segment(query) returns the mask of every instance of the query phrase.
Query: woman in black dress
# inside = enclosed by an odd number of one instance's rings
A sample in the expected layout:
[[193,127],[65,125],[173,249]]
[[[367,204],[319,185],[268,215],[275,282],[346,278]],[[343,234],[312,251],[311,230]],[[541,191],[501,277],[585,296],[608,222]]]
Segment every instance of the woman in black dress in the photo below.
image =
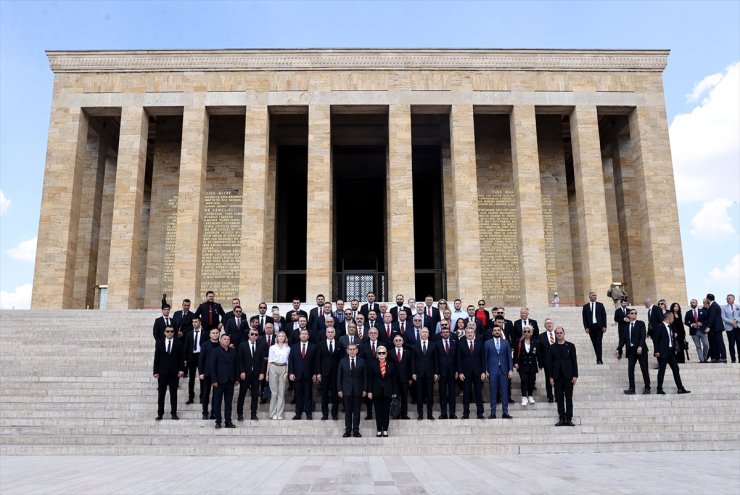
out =
[[685,363],[685,350],[688,349],[688,344],[686,341],[686,334],[683,319],[682,310],[679,303],[675,302],[670,305],[670,310],[674,315],[674,320],[671,326],[675,339],[675,343],[674,348],[677,363]]
[[372,400],[374,405],[376,421],[377,437],[388,437],[391,398],[398,393],[399,386],[398,382],[399,376],[392,360],[387,360],[387,351],[386,347],[381,345],[377,349],[376,354],[377,360],[371,360],[368,372],[368,398]]

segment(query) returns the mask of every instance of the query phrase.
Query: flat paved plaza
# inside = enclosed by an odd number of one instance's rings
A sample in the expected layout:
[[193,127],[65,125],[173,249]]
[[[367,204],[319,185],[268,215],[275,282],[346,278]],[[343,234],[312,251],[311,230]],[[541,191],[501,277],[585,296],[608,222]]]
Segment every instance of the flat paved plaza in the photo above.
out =
[[723,452],[670,452],[602,454],[559,454],[503,456],[433,456],[317,457],[303,456],[281,457],[192,457],[110,456],[105,457],[55,456],[4,457],[0,459],[0,492],[4,494],[73,494],[77,495],[130,494],[295,494],[302,493],[345,494],[495,494],[547,494],[551,493],[584,494],[733,494],[740,494],[740,451]]

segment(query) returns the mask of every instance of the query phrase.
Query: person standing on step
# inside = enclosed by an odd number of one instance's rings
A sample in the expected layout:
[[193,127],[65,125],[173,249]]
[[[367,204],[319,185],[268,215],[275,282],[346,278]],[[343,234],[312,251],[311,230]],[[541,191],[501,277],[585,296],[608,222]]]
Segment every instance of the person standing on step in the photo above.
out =
[[338,414],[337,371],[343,352],[338,340],[336,338],[336,330],[331,326],[326,328],[326,332],[325,339],[318,344],[317,358],[318,362],[317,364],[318,374],[317,379],[321,384],[321,409],[322,413],[321,420],[328,420],[330,411],[332,420],[338,420]]
[[391,359],[388,359],[388,353],[387,349],[384,345],[380,345],[377,350],[376,358],[368,363],[367,378],[367,389],[368,395],[372,399],[375,411],[377,437],[388,437],[391,398],[398,393],[398,385],[399,375]]
[[476,415],[478,419],[484,419],[484,409],[482,395],[482,383],[485,378],[486,364],[484,358],[484,345],[483,338],[476,335],[476,323],[470,321],[467,326],[465,338],[460,340],[458,347],[457,362],[458,378],[463,382],[463,412],[462,419],[470,419],[470,402],[474,399],[476,406]]
[[501,396],[502,410],[502,418],[507,419],[513,418],[508,414],[509,396],[508,388],[512,373],[513,368],[511,347],[508,341],[501,334],[501,328],[495,325],[492,332],[492,339],[488,340],[484,345],[484,361],[486,364],[486,376],[489,380],[491,409],[490,407],[489,419],[496,419],[496,398],[499,392]]
[[290,381],[294,383],[295,405],[295,414],[292,420],[300,420],[304,412],[308,420],[312,420],[312,392],[313,384],[316,380],[318,374],[316,353],[317,349],[315,344],[309,342],[309,333],[308,329],[301,329],[299,337],[300,341],[292,346],[288,359],[288,372]]
[[170,310],[170,305],[166,305],[161,309],[162,315],[155,319],[153,326],[153,336],[156,341],[162,341],[165,337],[164,331],[167,326],[172,326],[174,329],[174,320],[169,316]]
[[215,429],[221,428],[222,418],[221,404],[224,403],[224,412],[225,428],[236,428],[232,421],[232,406],[234,391],[234,387],[239,385],[239,366],[237,354],[238,351],[232,348],[229,335],[223,334],[220,338],[220,346],[214,350],[213,354],[210,359],[210,374],[214,391]]
[[592,290],[589,294],[589,302],[584,305],[582,309],[582,321],[585,332],[589,334],[596,357],[596,364],[603,365],[602,354],[602,345],[603,335],[607,330],[607,320],[605,308],[602,303],[597,301],[597,293]]
[[158,382],[158,408],[156,420],[162,420],[164,413],[165,396],[168,388],[170,395],[170,402],[171,416],[173,420],[178,420],[177,409],[177,393],[179,378],[184,375],[185,368],[182,342],[174,338],[174,327],[171,325],[167,325],[164,330],[164,338],[155,343],[155,349],[153,369],[153,376]]
[[542,357],[542,353],[540,352],[538,339],[533,336],[533,328],[529,325],[525,325],[522,330],[523,334],[514,351],[514,356],[513,363],[520,376],[522,397],[521,402],[522,406],[529,404],[536,404],[533,396],[536,377]]
[[347,345],[347,357],[343,358],[340,363],[337,374],[337,386],[339,398],[343,400],[345,415],[345,431],[342,437],[361,437],[359,426],[361,410],[361,398],[365,397],[367,392],[367,374],[365,362],[362,358],[357,356],[358,350],[358,346],[355,342]]
[[[215,328],[210,330],[209,334],[210,340],[201,347],[201,352],[199,358],[199,368],[201,384],[202,419],[205,420],[209,419],[209,405],[211,401],[212,382],[210,374],[210,358],[215,350],[219,347],[219,330]],[[215,413],[212,406],[211,408],[210,419],[215,419]]]
[[452,338],[450,330],[450,322],[444,319],[440,321],[441,331],[439,340],[435,344],[436,349],[435,356],[436,373],[438,376],[438,388],[441,413],[438,419],[456,419],[456,386],[458,374],[457,371],[457,339]]
[[546,364],[547,360],[547,356],[552,345],[554,345],[556,341],[554,323],[551,318],[546,318],[544,322],[545,327],[545,331],[538,336],[540,353],[540,369],[544,369],[545,375],[545,385],[548,402],[550,403],[554,402],[554,398],[552,386],[550,382],[550,371]]
[[[254,328],[249,331],[247,340],[241,343],[238,348],[238,356],[240,388],[237,401],[237,421],[244,421],[244,404],[247,392],[249,388],[251,401],[250,406],[250,419],[254,421],[258,420],[257,412],[260,390],[260,385],[264,380],[266,367],[264,358],[267,354],[268,350],[265,345],[263,340],[259,338],[259,330]],[[272,322],[266,323],[272,325]]]
[[[628,372],[629,388],[623,392],[629,395],[635,394],[635,379],[634,372],[636,363],[639,362],[644,384],[643,394],[649,394],[651,390],[648,362],[648,354],[649,350],[646,341],[646,326],[644,322],[637,319],[637,310],[633,308],[628,308],[628,322],[625,327],[624,331],[620,334],[620,339],[619,350],[626,346],[626,355],[628,359]],[[619,356],[623,354],[620,351]]]
[[738,327],[740,320],[740,305],[735,304],[735,296],[732,294],[727,294],[726,299],[727,305],[722,307],[722,318],[724,325],[725,332],[727,336],[729,351],[732,363],[735,363],[737,358],[740,358],[740,337]]
[[563,327],[555,328],[556,342],[551,346],[547,358],[547,366],[550,370],[550,383],[554,388],[554,392],[558,407],[559,421],[555,426],[575,426],[572,421],[573,413],[573,405],[572,400],[574,387],[577,381],[578,375],[576,348],[574,344],[565,340],[565,331]]
[[671,325],[674,320],[674,316],[673,312],[669,311],[663,314],[663,324],[654,329],[653,341],[654,345],[654,355],[658,360],[659,369],[658,376],[657,394],[664,395],[663,384],[666,366],[670,366],[679,394],[686,394],[691,392],[684,388],[681,380],[679,368],[675,357],[676,337]]
[[[208,337],[201,325],[200,318],[194,317],[191,321],[192,329],[186,333],[184,339],[185,351],[184,349],[185,365],[189,375],[188,384],[188,399],[186,404],[193,404],[194,400],[194,389],[196,374],[202,374],[203,369],[199,367],[200,355],[203,345],[207,342]],[[200,380],[199,388],[200,396],[202,396],[203,390],[203,381]]]
[[220,304],[215,301],[215,296],[214,292],[210,290],[206,292],[206,300],[199,305],[194,314],[201,319],[202,325],[208,331],[213,328],[223,329],[224,323],[226,320],[226,314]]
[[435,348],[432,341],[429,338],[429,331],[426,327],[422,327],[418,340],[412,349],[412,379],[416,384],[417,389],[416,393],[418,420],[424,419],[424,406],[426,403],[426,414],[428,420],[434,420],[433,411],[434,398],[433,395],[434,383],[439,379],[435,372]]

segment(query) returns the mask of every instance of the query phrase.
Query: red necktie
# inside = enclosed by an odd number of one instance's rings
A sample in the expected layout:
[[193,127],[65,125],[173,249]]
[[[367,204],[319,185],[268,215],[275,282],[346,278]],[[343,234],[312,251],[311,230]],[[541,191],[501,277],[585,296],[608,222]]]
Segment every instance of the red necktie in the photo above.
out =
[[387,327],[387,335],[388,339],[390,339],[391,333],[391,326],[389,325],[385,326]]
[[375,344],[373,341],[371,345],[372,349],[372,354],[374,358],[376,354],[376,352]]
[[698,322],[698,310],[695,309],[694,312],[694,316],[695,322]]
[[301,354],[302,358],[305,358],[306,352],[306,346],[307,345],[303,344]]
[[428,307],[427,310],[427,316],[430,316],[431,318],[432,314],[431,307]]
[[401,352],[400,348],[398,349],[397,350],[397,360],[400,364],[402,358],[401,356]]
[[472,355],[474,352],[474,343],[472,342],[470,342],[470,354]]
[[213,305],[211,304],[209,304],[209,326],[212,326],[213,324]]
[[404,335],[405,331],[405,323],[401,323],[400,332],[401,330],[401,335]]

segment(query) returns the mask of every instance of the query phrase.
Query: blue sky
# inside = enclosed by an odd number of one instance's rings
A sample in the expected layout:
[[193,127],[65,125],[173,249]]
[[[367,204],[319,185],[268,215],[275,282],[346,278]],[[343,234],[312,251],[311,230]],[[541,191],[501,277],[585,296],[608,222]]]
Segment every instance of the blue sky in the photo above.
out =
[[667,2],[278,2],[227,2],[61,1],[57,2],[0,0],[0,305],[22,307],[29,301],[33,271],[34,238],[37,232],[53,78],[44,51],[66,49],[287,48],[328,47],[625,48],[669,48],[671,52],[664,82],[678,192],[680,221],[689,297],[699,297],[708,291],[740,293],[740,175],[740,77],[740,1]]

